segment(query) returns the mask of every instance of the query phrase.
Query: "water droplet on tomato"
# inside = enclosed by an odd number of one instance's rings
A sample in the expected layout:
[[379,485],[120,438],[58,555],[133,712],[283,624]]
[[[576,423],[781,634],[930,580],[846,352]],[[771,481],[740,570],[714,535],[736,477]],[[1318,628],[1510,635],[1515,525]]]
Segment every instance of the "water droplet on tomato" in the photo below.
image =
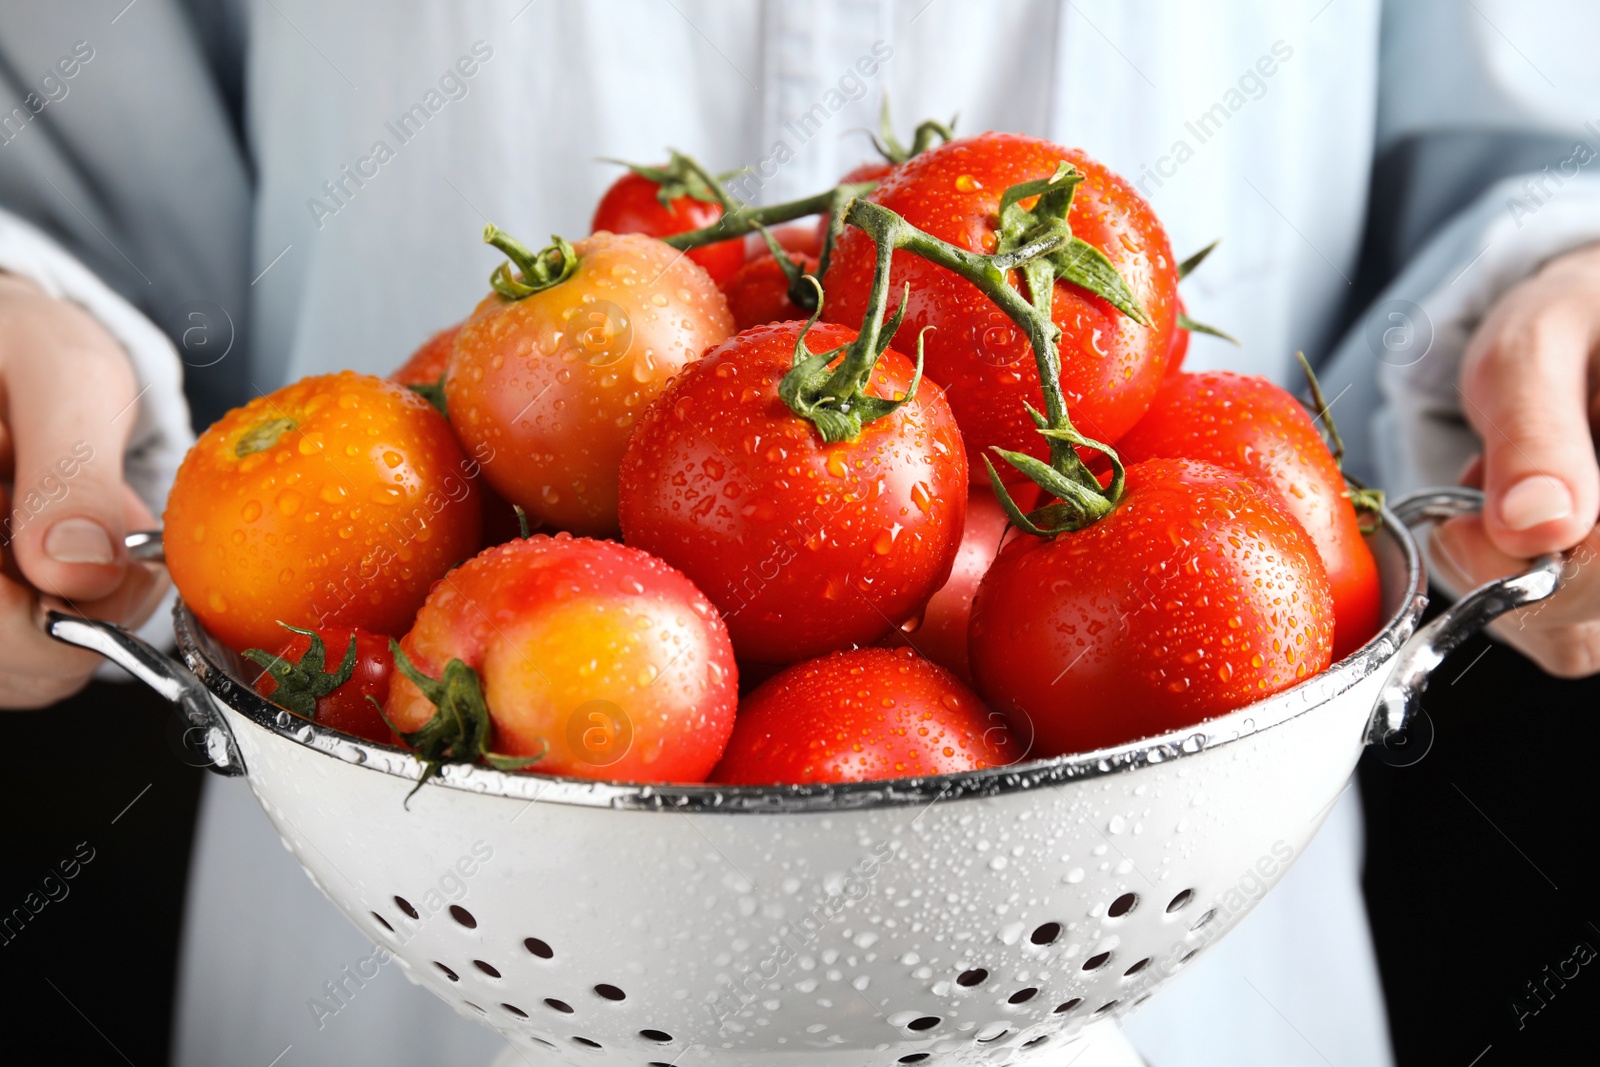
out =
[[275,500],[276,507],[283,516],[293,516],[299,511],[303,501],[302,495],[294,489],[285,489],[278,494]]
[[263,510],[261,503],[257,500],[251,500],[245,504],[241,510],[240,514],[242,521],[249,523],[253,523],[259,519]]

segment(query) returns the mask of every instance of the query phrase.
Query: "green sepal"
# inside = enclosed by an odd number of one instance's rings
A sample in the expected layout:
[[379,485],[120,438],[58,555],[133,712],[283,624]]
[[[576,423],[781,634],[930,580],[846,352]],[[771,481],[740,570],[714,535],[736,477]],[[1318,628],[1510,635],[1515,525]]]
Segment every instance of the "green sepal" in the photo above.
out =
[[316,700],[333,692],[352,678],[357,655],[354,633],[338,668],[330,672],[326,668],[327,649],[320,635],[314,631],[295,627],[280,621],[279,625],[292,633],[310,638],[310,644],[304,656],[296,663],[258,648],[247,649],[242,655],[262,667],[276,680],[277,686],[270,699],[302,717],[316,721]]
[[1238,346],[1242,346],[1240,341],[1231,335],[1220,329],[1197,321],[1191,318],[1185,313],[1179,313],[1176,321],[1179,328],[1220,338]]
[[[816,289],[818,306],[797,337],[792,369],[780,381],[776,392],[793,413],[814,423],[825,443],[831,444],[854,440],[865,425],[887,416],[914,399],[923,376],[925,332],[919,335],[914,373],[905,394],[897,400],[874,397],[863,392],[879,357],[886,351],[904,319],[909,299],[909,284],[905,288],[900,305],[876,338],[865,327],[853,343],[819,353],[810,352],[804,338],[821,316],[822,289],[811,279]],[[834,369],[829,366],[841,355],[845,356]],[[875,310],[868,309],[869,323]]]
[[445,391],[445,374],[442,373],[436,383],[411,384],[406,387],[421,396],[426,400],[448,420],[449,416]]
[[[670,150],[669,163],[664,167],[647,166],[609,157],[602,157],[603,161],[623,165],[633,173],[658,185],[656,198],[661,205],[670,209],[675,201],[685,197],[712,204],[724,204],[725,194],[721,190],[721,183],[740,173],[743,168],[709,176],[691,164],[690,158],[675,150]],[[715,187],[706,180],[712,177]]]
[[1112,509],[1113,501],[1097,489],[1092,490],[1057,470],[1051,465],[1028,454],[991,446],[991,450],[1060,502],[1032,512],[1029,517],[1032,524],[1049,535],[1081,529],[1100,519]]
[[297,425],[295,421],[286,417],[266,421],[254,427],[239,438],[235,445],[235,455],[241,459],[249,455],[264,451],[276,445],[283,435],[296,429]]
[[557,285],[571,277],[579,265],[579,258],[570,243],[558,235],[552,235],[552,244],[536,253],[490,223],[484,230],[484,240],[506,254],[509,260],[498,265],[489,277],[492,288],[507,299],[515,301]]
[[507,756],[491,752],[488,747],[492,736],[492,724],[477,672],[459,659],[450,659],[438,679],[425,675],[413,665],[398,642],[391,638],[390,647],[396,669],[416,686],[437,710],[419,730],[408,732],[400,730],[384,714],[384,720],[418,756],[424,763],[424,772],[406,798],[407,802],[447,762],[486,763],[500,770],[520,770],[542,759],[546,752],[530,757]]
[[885,93],[881,101],[879,127],[876,133],[869,133],[875,148],[885,161],[893,165],[901,164],[931,147],[937,141],[948,142],[956,138],[953,129],[959,116],[953,116],[949,123],[943,123],[930,119],[919,124],[914,131],[912,144],[909,148],[901,143],[894,134],[890,111],[889,95]]
[[[1312,411],[1314,422],[1320,420],[1326,429],[1327,443],[1333,458],[1342,473],[1345,448],[1317,378],[1303,351],[1296,351],[1296,357],[1305,376],[1314,407]],[[1382,510],[1387,499],[1383,489],[1369,488],[1348,474],[1343,474],[1347,488],[1343,493],[1358,513],[1358,524],[1362,533],[1371,534],[1382,526]],[[1370,522],[1361,519],[1365,515]]]
[[[1072,235],[1068,217],[1076,187],[1085,179],[1083,174],[1064,160],[1050,178],[1019,183],[1006,189],[1000,203],[1000,232],[995,255],[1003,256],[1048,239],[1051,250],[1026,261],[1019,268],[1028,286],[1030,302],[1042,313],[1049,315],[1055,279],[1068,281],[1102,298],[1123,314],[1144,326],[1150,326],[1150,319],[1122,276],[1100,250]],[[1020,202],[1033,196],[1038,198],[1032,209],[1024,209]]]
[[804,269],[804,264],[781,245],[766,226],[759,222],[753,222],[754,227],[760,235],[784,276],[789,300],[799,308],[808,312],[815,312],[820,283],[816,280],[823,272],[820,266],[815,276]]
[[1185,278],[1202,264],[1220,243],[1221,237],[1202,248],[1177,265],[1177,274],[1180,281]]
[[1059,277],[1091,292],[1105,300],[1127,317],[1146,327],[1151,326],[1151,321],[1135,295],[1120,274],[1101,251],[1075,236],[1066,249],[1050,257],[1056,268]]
[[1035,525],[1016,503],[988,456],[983,457],[992,490],[1012,524],[1027,533],[1037,536],[1049,536],[1049,532]]

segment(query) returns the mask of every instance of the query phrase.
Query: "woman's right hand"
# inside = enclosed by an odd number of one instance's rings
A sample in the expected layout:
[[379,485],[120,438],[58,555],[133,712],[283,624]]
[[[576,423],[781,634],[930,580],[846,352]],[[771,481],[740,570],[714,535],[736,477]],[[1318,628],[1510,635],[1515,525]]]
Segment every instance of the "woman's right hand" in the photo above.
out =
[[34,621],[35,600],[88,616],[137,627],[154,611],[166,589],[165,571],[130,561],[122,542],[127,531],[156,527],[156,519],[123,480],[123,451],[137,419],[139,394],[131,363],[121,346],[81,306],[52,297],[28,280],[0,271],[0,708],[19,709],[44,707],[79,691],[102,660],[92,653],[62,644],[43,634]]

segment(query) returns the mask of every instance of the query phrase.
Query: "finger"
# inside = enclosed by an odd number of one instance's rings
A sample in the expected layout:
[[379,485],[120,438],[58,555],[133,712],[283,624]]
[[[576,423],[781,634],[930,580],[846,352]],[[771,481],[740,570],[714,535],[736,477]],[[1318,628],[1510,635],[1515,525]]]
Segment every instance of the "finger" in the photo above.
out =
[[83,310],[65,305],[10,317],[7,324],[4,367],[7,419],[14,460],[13,497],[8,535],[18,568],[31,585],[72,599],[96,599],[108,595],[123,582],[126,559],[122,461],[124,447],[137,417],[137,388],[130,363],[122,349]]
[[1485,529],[1496,547],[1506,555],[1526,558],[1571,547],[1588,533],[1600,508],[1600,479],[1587,414],[1587,364],[1592,340],[1588,309],[1579,313],[1564,301],[1544,306],[1521,323],[1500,326],[1467,361],[1462,380],[1465,415],[1484,443]]
[[[1493,635],[1527,655],[1549,673],[1562,677],[1584,677],[1600,667],[1600,590],[1600,569],[1590,565],[1600,556],[1600,534],[1592,534],[1574,550],[1562,571],[1563,587],[1549,599],[1499,618],[1490,628]],[[1528,562],[1501,553],[1489,536],[1479,516],[1464,516],[1437,526],[1430,544],[1430,563],[1444,583],[1462,592],[1494,579],[1525,570]]]
[[[36,591],[9,577],[0,577],[0,708],[19,709],[45,707],[78,692],[104,660],[96,654],[56,641],[39,629],[35,617]],[[45,607],[136,628],[146,622],[161,602],[170,584],[164,567],[132,563],[126,568],[122,582],[106,597],[69,603],[47,594],[42,599]],[[124,486],[124,522],[131,528],[148,528],[156,521],[134,492]]]

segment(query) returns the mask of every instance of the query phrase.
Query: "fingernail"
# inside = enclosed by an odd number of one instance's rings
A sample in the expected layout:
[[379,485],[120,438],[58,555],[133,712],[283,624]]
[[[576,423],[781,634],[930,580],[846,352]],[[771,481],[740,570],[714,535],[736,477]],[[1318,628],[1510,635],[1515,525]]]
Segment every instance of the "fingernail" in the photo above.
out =
[[1544,523],[1569,517],[1573,511],[1573,500],[1569,489],[1559,480],[1548,475],[1531,475],[1516,483],[1502,498],[1500,508],[1501,519],[1509,529],[1517,531],[1527,530]]
[[87,519],[76,518],[59,521],[51,528],[44,541],[44,549],[51,558],[60,563],[108,565],[115,562],[115,554],[111,538],[99,524]]

